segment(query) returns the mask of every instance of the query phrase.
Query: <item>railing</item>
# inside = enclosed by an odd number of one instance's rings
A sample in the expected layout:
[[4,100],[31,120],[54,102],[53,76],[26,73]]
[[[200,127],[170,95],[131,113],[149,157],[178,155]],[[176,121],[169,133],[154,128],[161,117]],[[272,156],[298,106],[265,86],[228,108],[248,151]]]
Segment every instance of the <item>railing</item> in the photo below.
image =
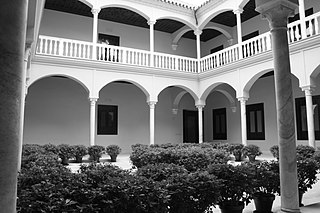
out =
[[158,53],[154,53],[154,66],[155,68],[168,69],[180,71],[190,72],[197,73],[198,71],[198,67],[197,69],[198,63],[197,59],[173,55]]
[[[235,45],[204,57],[199,60],[192,58],[173,55],[134,49],[103,44],[93,44],[92,42],[88,42],[45,36],[40,36],[38,42],[36,53],[42,55],[46,55],[91,60],[104,61],[110,63],[118,63],[139,66],[151,67],[169,70],[197,73],[204,72],[232,63],[241,59],[250,57],[271,50],[271,36],[270,32],[268,32],[243,42],[240,44]],[[306,17],[304,21],[299,20],[289,24],[288,27],[288,36],[289,44],[300,40],[309,37],[319,34],[319,24],[320,12],[313,15]],[[301,29],[305,27],[305,31]]]

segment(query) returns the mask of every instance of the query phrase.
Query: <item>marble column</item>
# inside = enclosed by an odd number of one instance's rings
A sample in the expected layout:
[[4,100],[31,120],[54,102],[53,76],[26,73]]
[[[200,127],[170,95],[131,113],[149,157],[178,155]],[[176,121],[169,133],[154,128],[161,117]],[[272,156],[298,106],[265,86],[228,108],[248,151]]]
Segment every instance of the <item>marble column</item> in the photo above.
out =
[[305,92],[306,104],[307,123],[308,133],[308,145],[313,147],[316,148],[315,136],[314,121],[314,114],[312,98],[312,89],[309,85],[308,87],[304,87],[301,89]]
[[241,138],[242,144],[246,146],[247,144],[247,130],[246,113],[246,101],[249,99],[245,97],[241,97],[237,99],[240,101],[240,107],[241,119],[240,117],[241,121]]
[[301,33],[302,39],[306,38],[307,37],[306,33],[306,29],[305,14],[305,9],[304,0],[299,0],[299,13],[301,24]]
[[98,99],[99,98],[89,98],[90,102],[90,140],[89,138],[90,146],[96,145],[95,144],[95,133],[96,127],[95,129],[96,125],[95,126],[96,122],[96,103]]
[[294,14],[295,9],[298,7],[297,0],[273,0],[269,1],[261,0],[256,0],[256,10],[262,14],[262,16],[268,20],[271,31],[274,64],[275,82],[276,104],[279,149],[280,180],[281,194],[281,212],[289,212],[296,213],[300,212],[298,198],[297,176],[296,147],[294,117],[292,88],[290,64],[288,41],[287,31],[288,17]]
[[92,8],[91,13],[92,11],[93,17],[93,23],[92,40],[93,44],[92,59],[96,59],[97,55],[97,47],[96,47],[98,36],[98,15],[101,9],[99,8]]
[[241,14],[243,11],[243,9],[239,8],[235,10],[234,9],[233,13],[236,14],[237,28],[237,36],[239,48],[239,59],[242,59],[243,58],[242,47],[242,35],[241,18]]
[[0,96],[1,100],[0,109],[0,179],[0,200],[1,212],[10,213],[16,212],[17,188],[19,149],[21,137],[21,131],[20,127],[21,121],[21,112],[22,86],[24,66],[25,41],[26,35],[27,9],[28,1],[14,0],[1,2],[0,13],[0,85]]
[[199,61],[201,58],[201,42],[200,37],[202,33],[202,31],[200,30],[195,30],[194,33],[196,36],[196,45],[197,51],[198,67],[198,71],[200,74],[200,65]]
[[21,134],[19,148],[18,167],[19,172],[21,168],[22,147],[23,145],[23,139],[24,125],[24,121],[25,103],[27,87],[27,82],[26,82],[29,58],[31,53],[31,44],[26,44],[24,58],[24,69],[22,73],[22,85],[21,90],[22,88],[21,95],[21,110],[20,114],[21,114],[20,126]]
[[198,110],[198,121],[199,137],[199,143],[203,143],[203,109],[205,105],[203,104],[197,104],[196,107]]
[[146,102],[148,103],[150,109],[149,118],[149,127],[150,141],[150,145],[154,145],[155,141],[155,106],[157,102],[155,101],[150,101]]
[[150,48],[150,66],[153,67],[154,65],[154,54],[153,56],[154,50],[154,26],[156,22],[157,21],[151,20],[150,21],[149,19],[148,24],[150,28],[149,30],[150,36],[149,35],[150,39],[150,46],[149,44]]

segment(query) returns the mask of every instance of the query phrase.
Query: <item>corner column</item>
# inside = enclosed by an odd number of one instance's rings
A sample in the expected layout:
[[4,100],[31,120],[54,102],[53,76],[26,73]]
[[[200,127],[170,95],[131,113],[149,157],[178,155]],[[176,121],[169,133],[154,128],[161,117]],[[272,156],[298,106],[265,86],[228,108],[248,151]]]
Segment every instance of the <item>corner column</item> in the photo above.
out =
[[149,125],[150,141],[150,145],[154,145],[155,141],[155,106],[157,102],[155,101],[150,101],[146,102],[148,103],[150,109],[150,113],[148,114],[150,114],[149,118],[150,120]]
[[148,24],[150,28],[149,30],[150,36],[150,46],[149,44],[150,48],[150,66],[153,67],[154,65],[154,26],[156,22],[155,20],[150,20],[149,19]]
[[237,28],[237,35],[239,50],[239,59],[242,59],[243,58],[242,43],[242,35],[241,18],[241,14],[243,11],[243,9],[239,8],[235,10],[234,9],[233,13],[236,14]]
[[96,59],[97,55],[97,47],[96,47],[98,36],[98,15],[101,9],[99,8],[92,8],[91,13],[92,11],[93,17],[93,23],[92,40],[93,44],[92,59]]
[[297,174],[296,147],[293,102],[290,63],[288,41],[287,31],[288,17],[294,15],[294,11],[298,8],[297,0],[274,0],[270,1],[260,0],[256,0],[256,10],[262,14],[262,16],[268,20],[271,31],[273,57],[274,61],[275,84],[276,100],[277,124],[278,130],[279,152],[281,201],[281,212],[299,213],[298,189]]
[[95,134],[96,130],[95,132],[96,115],[96,103],[98,99],[99,98],[89,98],[90,104],[90,140],[89,138],[90,146],[96,145],[95,144]]
[[238,99],[240,103],[241,122],[241,138],[242,138],[241,140],[243,145],[246,146],[247,144],[247,130],[246,113],[246,101],[249,99],[245,97],[241,97],[239,98]]
[[9,1],[2,1],[0,9],[0,30],[1,34],[0,39],[0,96],[1,100],[0,109],[0,167],[0,200],[1,212],[12,213],[16,212],[17,190],[18,164],[21,135],[21,108],[22,106],[21,101],[24,96],[22,92],[24,65],[24,61],[26,30],[27,19],[28,1],[14,0]]
[[312,147],[316,148],[315,136],[314,121],[314,114],[312,98],[312,89],[309,85],[308,87],[303,87],[302,90],[303,91],[305,92],[306,106],[307,121],[308,135],[308,145]]
[[203,104],[197,104],[196,107],[198,110],[198,120],[199,136],[199,143],[203,143],[203,109],[205,105]]
[[305,9],[304,0],[299,0],[299,13],[301,24],[301,33],[302,39],[303,39],[307,37],[306,30],[305,12]]
[[195,30],[194,33],[196,36],[196,44],[197,52],[198,68],[198,73],[200,73],[200,68],[202,67],[200,67],[201,51],[201,42],[200,37],[202,33],[202,31],[200,30]]

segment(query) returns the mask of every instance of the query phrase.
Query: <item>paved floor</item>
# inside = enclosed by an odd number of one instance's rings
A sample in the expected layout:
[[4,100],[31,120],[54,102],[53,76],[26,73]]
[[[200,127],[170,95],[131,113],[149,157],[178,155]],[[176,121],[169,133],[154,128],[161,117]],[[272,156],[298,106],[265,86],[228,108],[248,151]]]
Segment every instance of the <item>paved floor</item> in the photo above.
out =
[[[319,181],[314,185],[312,189],[306,192],[303,196],[302,202],[304,205],[304,207],[301,207],[301,213],[320,213],[320,175],[318,175],[318,177]],[[121,168],[126,169],[130,169],[132,166],[131,162],[130,164],[129,154],[122,154],[117,157],[117,162],[113,163]],[[281,201],[279,196],[277,196],[274,202],[272,211],[274,212],[278,212],[280,211]],[[250,204],[246,206],[243,212],[244,213],[252,213],[255,209],[253,202],[250,203]],[[72,164],[71,163],[70,168],[75,171],[79,168],[79,164]],[[256,158],[259,159],[271,159],[273,158],[269,155],[263,155],[263,156]],[[102,158],[101,162],[109,162],[109,158],[106,154]],[[221,213],[220,209],[218,207],[214,209],[214,213]]]

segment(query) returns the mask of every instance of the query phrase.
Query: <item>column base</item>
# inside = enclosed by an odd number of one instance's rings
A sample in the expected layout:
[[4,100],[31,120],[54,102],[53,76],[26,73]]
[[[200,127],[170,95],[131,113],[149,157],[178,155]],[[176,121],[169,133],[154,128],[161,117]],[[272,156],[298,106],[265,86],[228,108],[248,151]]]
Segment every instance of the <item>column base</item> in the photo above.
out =
[[277,213],[301,213],[300,209],[289,209],[281,208],[281,210]]

